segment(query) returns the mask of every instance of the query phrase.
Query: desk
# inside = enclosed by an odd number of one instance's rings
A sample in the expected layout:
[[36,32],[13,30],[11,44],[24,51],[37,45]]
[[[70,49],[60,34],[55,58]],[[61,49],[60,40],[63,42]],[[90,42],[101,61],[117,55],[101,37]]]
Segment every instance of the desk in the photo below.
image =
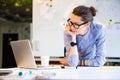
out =
[[[20,79],[24,80],[28,79],[31,80],[29,79],[34,80],[38,80],[38,78],[41,79],[52,79],[50,80],[57,79],[68,79],[68,80],[72,79],[76,79],[87,80],[85,79],[89,80],[87,79],[94,80],[99,80],[97,79],[102,80],[119,80],[120,78],[120,67],[116,67],[118,66],[114,67],[78,67],[77,69],[73,67],[67,67],[64,69],[43,69],[45,70],[39,69],[41,70],[37,69],[39,70],[27,69],[20,69],[16,71],[15,71],[9,75],[8,76],[0,77],[0,79],[2,78],[3,80],[10,79],[17,79],[15,80]],[[32,71],[32,75],[23,77],[18,76],[18,71],[24,71],[22,72],[30,71],[28,70]]]

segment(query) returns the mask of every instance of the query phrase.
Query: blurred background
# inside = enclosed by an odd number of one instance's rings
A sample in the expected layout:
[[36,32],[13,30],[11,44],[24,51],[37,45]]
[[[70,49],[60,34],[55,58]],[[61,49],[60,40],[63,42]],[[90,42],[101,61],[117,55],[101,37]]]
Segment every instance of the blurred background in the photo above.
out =
[[13,40],[28,39],[30,39],[30,25],[32,22],[32,0],[0,0],[0,67],[6,68],[9,67],[15,67],[16,65],[16,64],[13,54],[11,47],[9,42]]

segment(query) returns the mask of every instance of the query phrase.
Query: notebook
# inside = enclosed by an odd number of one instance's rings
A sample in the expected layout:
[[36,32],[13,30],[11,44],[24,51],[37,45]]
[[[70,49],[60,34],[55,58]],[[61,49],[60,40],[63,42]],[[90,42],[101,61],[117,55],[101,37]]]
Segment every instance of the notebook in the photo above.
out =
[[10,42],[13,52],[16,62],[18,68],[22,68],[37,69],[52,69],[50,68],[54,69],[52,68],[56,69],[57,67],[57,69],[62,67],[60,66],[53,66],[55,67],[47,66],[48,67],[38,66],[36,64],[35,59],[32,52],[32,48],[29,40],[20,40],[16,41],[12,41]]

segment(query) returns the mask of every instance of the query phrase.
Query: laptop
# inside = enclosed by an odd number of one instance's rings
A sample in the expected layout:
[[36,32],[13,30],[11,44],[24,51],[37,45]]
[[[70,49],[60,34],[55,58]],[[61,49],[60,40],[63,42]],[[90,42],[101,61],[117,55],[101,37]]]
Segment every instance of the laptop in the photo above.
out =
[[12,41],[10,42],[13,52],[14,56],[16,61],[17,67],[22,68],[37,68],[37,67],[34,56],[33,57],[31,45],[29,40],[19,40],[17,41]]
[[54,69],[58,68],[57,69],[62,67],[60,66],[53,66],[55,67],[49,66],[45,67],[41,66],[37,66],[35,60],[35,59],[32,52],[32,48],[29,40],[20,40],[16,41],[12,41],[10,42],[13,52],[16,62],[18,68],[22,68],[35,69]]

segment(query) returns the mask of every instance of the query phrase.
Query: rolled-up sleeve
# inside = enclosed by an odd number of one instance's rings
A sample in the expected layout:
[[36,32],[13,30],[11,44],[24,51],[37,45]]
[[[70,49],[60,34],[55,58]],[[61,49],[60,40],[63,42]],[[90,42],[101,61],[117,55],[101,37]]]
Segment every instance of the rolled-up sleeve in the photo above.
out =
[[74,54],[71,56],[70,56],[67,54],[66,53],[67,62],[70,66],[75,67],[78,65],[79,61],[78,55]]

